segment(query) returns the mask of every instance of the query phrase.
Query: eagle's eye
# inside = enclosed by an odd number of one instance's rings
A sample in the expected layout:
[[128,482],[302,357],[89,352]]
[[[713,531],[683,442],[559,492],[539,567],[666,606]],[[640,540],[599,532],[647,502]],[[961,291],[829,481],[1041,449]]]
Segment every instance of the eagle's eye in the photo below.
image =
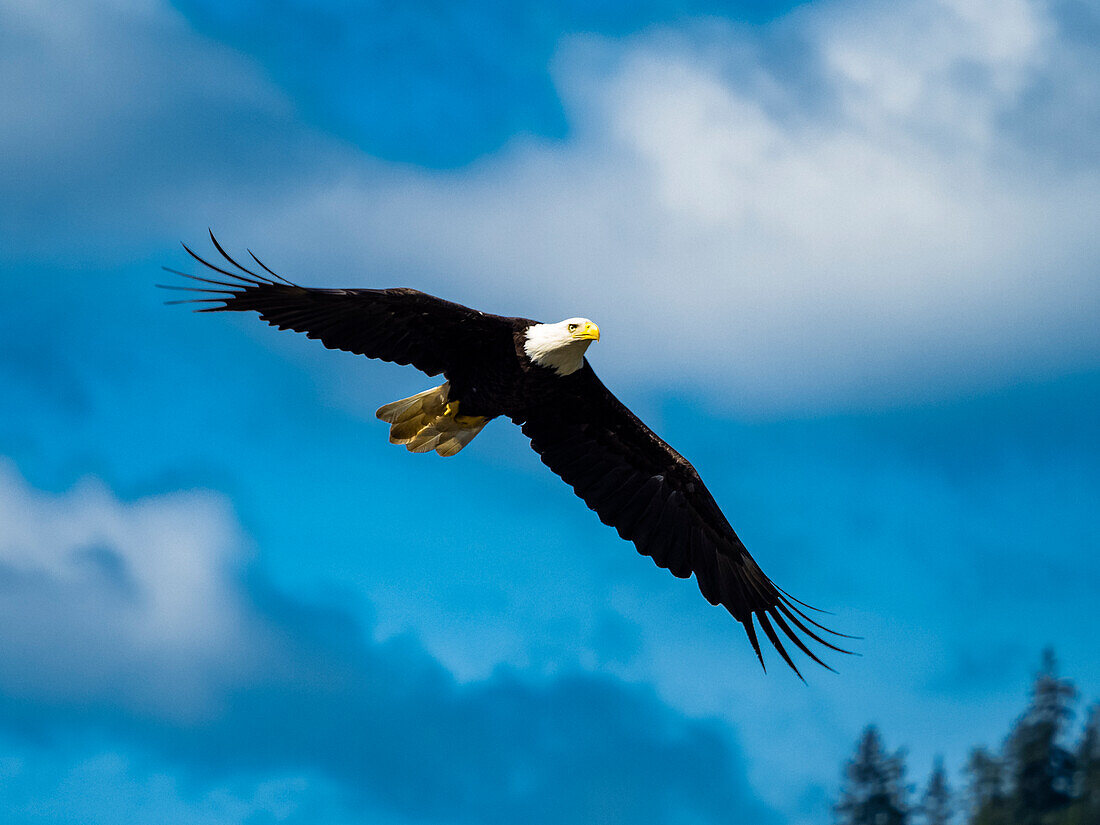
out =
[[578,324],[569,324],[568,326],[568,330],[569,332],[573,332],[577,330],[578,326]]

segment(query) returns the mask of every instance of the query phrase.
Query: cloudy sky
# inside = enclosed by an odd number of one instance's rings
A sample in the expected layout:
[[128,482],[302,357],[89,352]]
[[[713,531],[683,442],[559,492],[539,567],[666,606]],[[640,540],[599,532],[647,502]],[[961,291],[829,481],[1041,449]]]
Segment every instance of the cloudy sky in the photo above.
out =
[[[1040,648],[1052,642],[1087,699],[1100,697],[1093,617],[1100,580],[1100,232],[1100,6],[1093,0],[926,0],[558,2],[467,0],[443,4],[214,0],[0,0],[0,807],[12,823],[385,823],[826,823],[844,759],[863,725],[876,721],[919,779],[939,752],[957,769],[972,743],[995,744],[1021,706]],[[197,316],[162,304],[160,265],[187,266],[179,239],[201,246],[208,228],[298,281],[317,286],[413,286],[490,311],[552,320],[585,314],[604,330],[589,358],[608,385],[696,465],[765,570],[794,595],[833,610],[836,627],[867,638],[802,685],[772,656],[763,675],[737,623],[603,528],[504,423],[494,423],[456,459],[412,455],[388,444],[374,408],[432,385],[414,371],[333,352],[245,317]]]

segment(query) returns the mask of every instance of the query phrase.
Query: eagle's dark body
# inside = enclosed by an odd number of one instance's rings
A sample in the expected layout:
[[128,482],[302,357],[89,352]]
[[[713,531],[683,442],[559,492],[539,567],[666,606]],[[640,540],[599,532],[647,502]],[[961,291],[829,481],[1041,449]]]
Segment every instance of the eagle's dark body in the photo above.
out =
[[824,664],[807,646],[802,636],[839,651],[818,633],[832,633],[812,619],[762,572],[732,528],[692,465],[647,427],[603,385],[587,362],[567,376],[533,362],[523,345],[535,321],[487,314],[410,289],[313,289],[293,285],[256,260],[263,274],[239,265],[214,241],[231,270],[215,265],[186,250],[207,267],[232,280],[204,280],[216,296],[202,299],[215,305],[201,311],[255,311],[272,326],[302,332],[329,347],[416,367],[430,376],[444,375],[461,416],[489,419],[504,416],[519,425],[544,463],[570,486],[601,519],[663,568],[682,578],[695,574],[701,593],[714,605],[722,604],[744,627],[759,658],[760,650],[753,618],[789,665],[798,673],[780,639],[784,635],[817,663]]

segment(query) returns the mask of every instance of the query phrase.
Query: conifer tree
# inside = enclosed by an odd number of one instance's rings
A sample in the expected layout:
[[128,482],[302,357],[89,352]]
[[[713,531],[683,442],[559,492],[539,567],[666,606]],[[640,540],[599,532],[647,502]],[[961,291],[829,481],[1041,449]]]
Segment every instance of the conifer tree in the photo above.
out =
[[1077,803],[1082,812],[1081,824],[1100,823],[1100,704],[1094,704],[1090,710],[1077,752]]
[[918,808],[922,825],[950,825],[954,815],[952,804],[952,797],[943,763],[942,757],[937,757],[934,763],[932,772]]
[[1002,760],[984,748],[976,748],[972,751],[965,770],[968,778],[968,825],[1009,825],[1008,800],[1005,785],[1005,769]]
[[1088,715],[1076,752],[1076,772],[1074,784],[1074,802],[1050,820],[1050,825],[1098,825],[1100,821],[1100,703],[1092,707]]
[[868,725],[859,738],[855,752],[844,769],[841,793],[834,810],[836,825],[1054,825],[1100,825],[1100,702],[1090,708],[1078,741],[1072,749],[1065,744],[1077,693],[1071,681],[1060,678],[1053,650],[1046,649],[1032,686],[1027,707],[1013,725],[1000,753],[981,747],[973,749],[965,769],[966,783],[965,793],[953,795],[941,757],[937,757],[918,806],[909,807],[903,751],[888,752],[876,727]]
[[1073,714],[1071,705],[1077,692],[1069,681],[1059,678],[1054,653],[1049,648],[1043,652],[1042,664],[1033,686],[1029,707],[1015,725],[1006,744],[1006,753],[1010,770],[1011,789],[1010,806],[1013,825],[1042,825],[1049,815],[1066,806],[1072,799],[1074,772],[1074,755],[1059,743]]
[[901,752],[887,753],[877,729],[874,725],[866,727],[858,742],[855,755],[846,766],[840,799],[834,809],[837,825],[909,825],[909,810],[907,802],[907,788],[904,783],[904,760]]

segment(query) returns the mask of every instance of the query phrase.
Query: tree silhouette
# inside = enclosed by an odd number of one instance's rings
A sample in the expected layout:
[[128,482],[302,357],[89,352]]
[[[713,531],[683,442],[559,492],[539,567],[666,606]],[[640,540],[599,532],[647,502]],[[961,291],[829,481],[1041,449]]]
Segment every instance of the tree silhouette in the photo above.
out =
[[846,766],[840,799],[834,809],[837,825],[908,825],[909,811],[907,803],[907,789],[904,783],[904,759],[900,751],[891,754],[886,751],[876,727],[872,725],[866,728],[858,741],[855,755]]
[[1097,825],[1100,821],[1100,703],[1091,708],[1076,751],[1076,772],[1074,784],[1074,801],[1062,811],[1050,819],[1051,825]]
[[1005,767],[1001,760],[984,748],[977,748],[972,751],[965,771],[968,778],[968,786],[967,790],[969,821],[970,825],[1010,825],[1008,801],[1005,785]]
[[1074,755],[1059,743],[1072,716],[1071,704],[1077,692],[1070,682],[1059,678],[1054,653],[1049,647],[1043,654],[1041,667],[1033,685],[1029,707],[1015,725],[1006,744],[1012,789],[1010,804],[1013,825],[1042,825],[1049,814],[1066,806],[1072,800],[1074,773]]
[[954,815],[951,792],[944,767],[942,757],[937,757],[934,763],[932,772],[918,808],[922,825],[950,825]]
[[837,825],[1054,825],[1100,825],[1100,702],[1090,706],[1075,746],[1067,745],[1077,692],[1071,681],[1060,676],[1053,650],[1046,649],[1032,683],[1026,708],[1012,725],[1000,752],[983,747],[973,748],[963,771],[966,790],[954,795],[941,757],[936,757],[918,805],[910,807],[902,751],[888,752],[875,725],[863,730],[853,756],[844,767],[840,798],[833,810]]
[[1100,704],[1094,704],[1089,713],[1078,750],[1077,759],[1078,776],[1077,787],[1078,804],[1082,814],[1081,823],[1100,823]]

